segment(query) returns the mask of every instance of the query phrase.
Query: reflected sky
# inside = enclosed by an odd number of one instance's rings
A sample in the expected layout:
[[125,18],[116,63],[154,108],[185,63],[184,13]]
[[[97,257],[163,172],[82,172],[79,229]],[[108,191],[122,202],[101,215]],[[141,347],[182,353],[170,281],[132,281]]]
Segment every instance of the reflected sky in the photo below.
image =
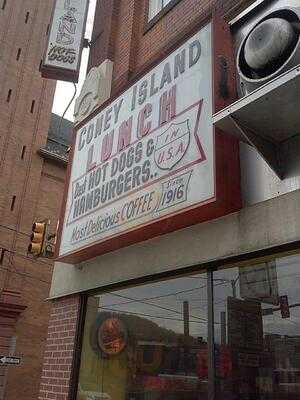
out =
[[[209,345],[207,341],[208,321],[207,273],[205,272],[179,278],[134,287],[89,297],[86,316],[81,360],[79,393],[108,393],[111,398],[140,400],[150,393],[159,395],[158,399],[166,397],[175,400],[180,398],[205,399],[207,394]],[[272,400],[278,399],[295,400],[299,398],[298,384],[300,373],[298,350],[300,342],[300,282],[299,255],[246,267],[222,269],[213,272],[216,384],[217,399]],[[120,319],[125,326],[127,346],[120,354],[108,357],[98,340],[108,348],[113,348],[125,337],[117,330],[103,330],[104,323],[113,316]],[[283,320],[278,299],[283,295],[288,296],[290,317]],[[189,309],[189,327],[185,322],[183,307],[188,303]],[[294,397],[285,396],[285,387],[294,392]],[[270,397],[265,397],[266,386]]]
[[149,319],[161,327],[172,330],[177,333],[183,333],[183,302],[188,300],[190,312],[190,336],[207,338],[207,284],[206,273],[188,277],[173,279],[163,282],[158,282],[119,291],[100,296],[99,301],[99,305],[102,310],[130,314],[135,315]]
[[[124,313],[141,317],[153,321],[160,327],[172,330],[177,333],[183,333],[183,304],[186,300],[189,304],[190,322],[190,336],[207,338],[207,278],[206,273],[193,275],[139,286],[97,296],[99,300],[99,310],[117,313]],[[279,259],[274,263],[276,281],[272,280],[272,285],[275,285],[278,296],[287,295],[290,306],[290,318],[283,319],[278,305],[261,302],[262,309],[272,310],[273,315],[263,315],[263,325],[264,335],[268,334],[285,335],[293,336],[300,335],[300,293],[299,289],[300,279],[300,256],[292,256]],[[245,300],[241,296],[241,275],[242,269],[236,268],[218,270],[213,274],[214,288],[214,310],[216,343],[220,343],[221,329],[221,312],[227,313],[227,298],[234,297]],[[252,286],[262,284],[264,288],[267,283],[258,281],[263,274],[256,273],[256,283],[252,276]],[[263,269],[265,264],[259,264]],[[255,267],[248,267],[247,271]]]

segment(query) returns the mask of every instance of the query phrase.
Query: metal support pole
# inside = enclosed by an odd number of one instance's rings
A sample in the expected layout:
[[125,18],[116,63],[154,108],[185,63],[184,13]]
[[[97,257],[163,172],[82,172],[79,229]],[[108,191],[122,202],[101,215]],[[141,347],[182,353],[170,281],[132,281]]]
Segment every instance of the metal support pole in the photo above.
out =
[[215,380],[216,376],[215,369],[215,362],[214,339],[214,323],[213,286],[213,271],[207,271],[207,289],[208,311],[208,400],[215,400],[215,390],[216,384]]
[[233,278],[233,280],[231,280],[232,291],[232,295],[235,299],[237,297],[236,292],[236,282]]
[[226,335],[226,312],[221,311],[223,312],[220,313],[221,327],[221,343],[222,345],[226,345],[227,341],[226,340],[227,333]]

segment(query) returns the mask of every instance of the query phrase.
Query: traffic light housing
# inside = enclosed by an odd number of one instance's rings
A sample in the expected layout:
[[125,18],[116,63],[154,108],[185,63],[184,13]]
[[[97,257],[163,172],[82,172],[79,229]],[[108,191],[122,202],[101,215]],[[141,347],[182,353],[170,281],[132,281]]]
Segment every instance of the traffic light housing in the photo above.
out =
[[33,255],[37,257],[43,255],[45,250],[45,244],[47,236],[49,221],[45,221],[35,222],[32,227],[32,233],[30,237],[30,243],[28,247],[28,252]]

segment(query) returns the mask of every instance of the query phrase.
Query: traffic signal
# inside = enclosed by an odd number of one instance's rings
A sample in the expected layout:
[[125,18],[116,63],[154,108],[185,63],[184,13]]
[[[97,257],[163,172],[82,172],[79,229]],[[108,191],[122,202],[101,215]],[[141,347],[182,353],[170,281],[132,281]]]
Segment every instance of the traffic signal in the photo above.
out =
[[43,255],[45,250],[45,244],[47,236],[49,221],[42,221],[40,222],[35,222],[32,227],[32,233],[30,237],[31,242],[30,243],[28,247],[28,252],[37,257]]

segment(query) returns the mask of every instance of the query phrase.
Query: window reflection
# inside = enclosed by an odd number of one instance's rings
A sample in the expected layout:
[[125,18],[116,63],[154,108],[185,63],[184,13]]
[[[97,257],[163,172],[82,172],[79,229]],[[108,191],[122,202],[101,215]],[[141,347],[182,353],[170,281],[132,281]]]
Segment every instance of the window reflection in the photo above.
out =
[[214,315],[215,368],[216,400],[300,400],[300,259],[298,255],[238,268],[231,268],[215,271],[212,275],[214,296],[207,299],[207,277],[206,273],[141,286],[89,297],[85,322],[77,400],[178,400],[206,400],[208,388],[208,348],[207,342],[208,320],[208,301],[213,301]]
[[299,287],[300,279],[300,256],[293,256],[243,268],[235,268],[217,271],[214,275],[214,305],[217,387],[217,399],[274,400],[295,400],[300,398],[300,294]]
[[205,273],[198,275],[145,285],[115,292],[89,297],[85,324],[77,400],[108,399],[118,400],[132,400],[187,399],[194,400],[207,399],[207,278]]

